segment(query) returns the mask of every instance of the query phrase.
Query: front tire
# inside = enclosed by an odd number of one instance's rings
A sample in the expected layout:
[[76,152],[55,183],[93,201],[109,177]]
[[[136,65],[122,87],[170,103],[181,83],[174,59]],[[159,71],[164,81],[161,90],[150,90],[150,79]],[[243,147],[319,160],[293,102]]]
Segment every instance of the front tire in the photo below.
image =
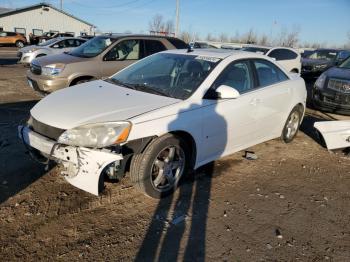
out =
[[16,47],[21,48],[25,47],[24,46],[24,42],[19,40],[15,42]]
[[283,129],[281,137],[282,139],[285,143],[289,143],[293,141],[297,134],[301,123],[302,115],[302,111],[300,107],[301,106],[295,106],[289,115]]
[[131,180],[138,190],[153,198],[162,198],[167,196],[175,191],[183,175],[187,173],[189,167],[190,159],[189,147],[182,138],[171,134],[167,134],[152,141],[146,148],[143,153],[135,155],[134,156],[131,163],[130,174]]

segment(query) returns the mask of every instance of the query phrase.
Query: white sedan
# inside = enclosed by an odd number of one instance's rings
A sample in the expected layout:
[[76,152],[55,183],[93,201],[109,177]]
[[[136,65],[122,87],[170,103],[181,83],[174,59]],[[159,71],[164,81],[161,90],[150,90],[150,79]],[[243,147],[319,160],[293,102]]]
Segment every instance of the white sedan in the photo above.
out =
[[87,41],[86,39],[70,37],[57,37],[41,43],[37,45],[31,45],[20,49],[17,54],[19,58],[19,63],[25,64],[29,64],[36,58],[48,55],[56,54],[60,54],[64,52],[68,52],[74,48],[79,46]]
[[19,134],[33,155],[41,160],[51,159],[63,165],[63,173],[67,181],[77,187],[97,195],[103,188],[103,177],[121,179],[128,169],[132,181],[140,191],[151,197],[159,198],[167,195],[175,190],[181,178],[191,169],[195,169],[207,163],[262,142],[279,137],[288,144],[296,135],[304,114],[306,99],[306,90],[304,80],[295,74],[290,74],[268,57],[250,52],[221,50],[217,49],[167,51],[150,56],[126,68],[109,78],[86,83],[60,90],[49,95],[34,106],[28,124],[19,128]]

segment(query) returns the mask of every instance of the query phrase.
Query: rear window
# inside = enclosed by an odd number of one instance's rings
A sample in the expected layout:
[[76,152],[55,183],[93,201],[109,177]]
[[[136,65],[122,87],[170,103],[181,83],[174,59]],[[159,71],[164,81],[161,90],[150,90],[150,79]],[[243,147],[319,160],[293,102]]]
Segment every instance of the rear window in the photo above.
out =
[[294,52],[290,50],[286,49],[274,49],[267,55],[270,57],[274,58],[278,61],[283,60],[291,60],[296,59],[298,55]]
[[188,45],[183,41],[179,39],[175,38],[168,38],[167,40],[178,49],[187,49],[188,47]]

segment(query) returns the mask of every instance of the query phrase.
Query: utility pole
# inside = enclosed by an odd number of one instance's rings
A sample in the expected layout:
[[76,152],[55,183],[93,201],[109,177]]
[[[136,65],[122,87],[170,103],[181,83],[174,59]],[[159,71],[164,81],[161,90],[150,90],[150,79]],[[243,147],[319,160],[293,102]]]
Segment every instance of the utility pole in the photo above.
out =
[[60,0],[60,8],[62,12],[63,9],[63,0]]
[[179,0],[176,0],[176,23],[175,36],[178,37],[179,35]]

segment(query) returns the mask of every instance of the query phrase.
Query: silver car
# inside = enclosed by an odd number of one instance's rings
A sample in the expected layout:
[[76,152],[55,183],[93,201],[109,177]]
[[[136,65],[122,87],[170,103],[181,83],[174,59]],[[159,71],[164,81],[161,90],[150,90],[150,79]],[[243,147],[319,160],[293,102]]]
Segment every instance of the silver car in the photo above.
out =
[[39,45],[33,45],[22,48],[18,51],[19,63],[26,64],[30,64],[32,60],[36,58],[48,55],[56,54],[60,54],[64,52],[68,52],[74,48],[79,46],[87,41],[86,39],[71,37],[59,37],[37,44]]

